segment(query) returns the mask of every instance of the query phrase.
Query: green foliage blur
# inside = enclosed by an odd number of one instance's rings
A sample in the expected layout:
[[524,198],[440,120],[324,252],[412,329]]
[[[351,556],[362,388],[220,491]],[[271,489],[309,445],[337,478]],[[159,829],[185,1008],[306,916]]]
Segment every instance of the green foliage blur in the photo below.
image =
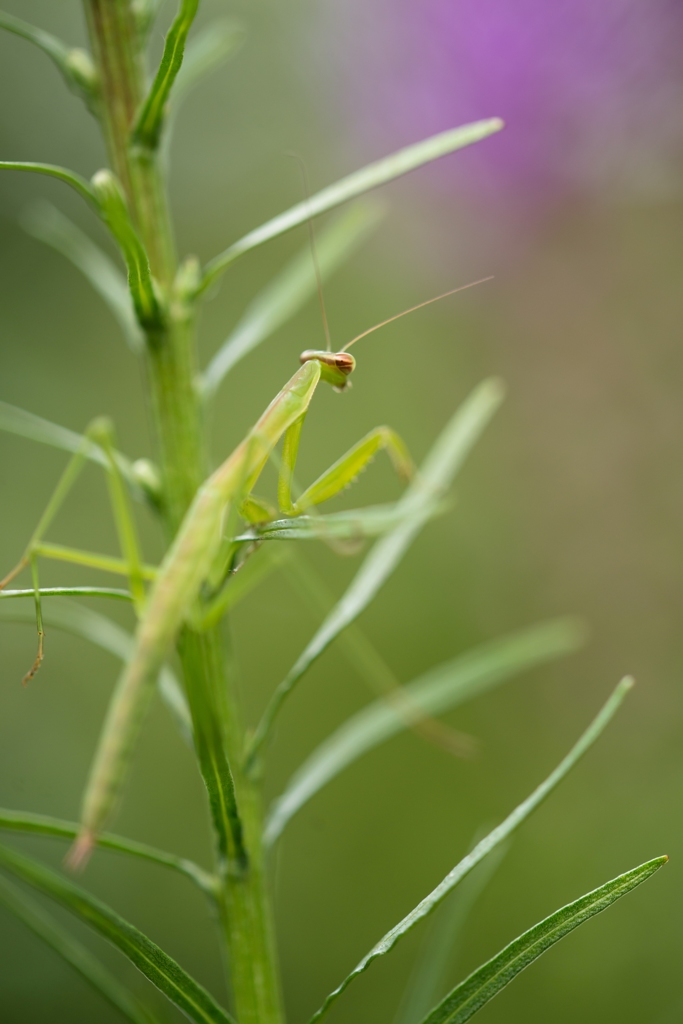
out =
[[[272,864],[286,1002],[291,1022],[306,1019],[370,946],[444,876],[481,826],[499,820],[556,765],[624,672],[634,673],[639,685],[599,745],[521,831],[470,918],[450,975],[453,983],[538,919],[623,870],[665,851],[673,860],[667,872],[551,951],[481,1013],[481,1024],[538,1020],[662,1024],[679,1019],[683,834],[683,359],[679,273],[683,252],[683,203],[673,200],[615,205],[606,198],[555,206],[518,241],[488,208],[466,209],[459,196],[430,189],[430,172],[419,172],[382,192],[390,210],[378,233],[325,288],[333,338],[338,345],[375,322],[428,296],[493,272],[495,281],[398,322],[357,346],[354,390],[344,397],[321,391],[306,422],[298,473],[307,482],[373,425],[388,422],[403,435],[418,461],[456,406],[484,375],[499,374],[509,383],[509,397],[459,479],[457,508],[428,528],[360,623],[402,681],[484,639],[563,613],[580,613],[592,636],[583,654],[510,683],[447,716],[450,724],[478,738],[478,754],[462,762],[407,733],[360,760],[314,799],[289,826]],[[312,4],[204,0],[198,25],[225,13],[242,18],[249,33],[240,54],[193,92],[178,116],[172,152],[171,194],[180,250],[209,258],[242,233],[300,199],[299,173],[287,150],[303,154],[314,190],[383,153],[350,143],[325,107],[325,66],[315,45]],[[75,269],[22,231],[21,214],[40,197],[54,203],[106,247],[105,235],[79,200],[56,182],[7,173],[0,180],[0,398],[78,431],[99,413],[114,418],[122,451],[152,456],[140,371],[108,312]],[[73,818],[117,667],[108,655],[56,630],[47,632],[45,665],[26,690],[19,684],[36,651],[34,629],[0,622],[0,805]],[[105,163],[95,126],[42,54],[7,34],[0,37],[0,143],[2,159],[45,160],[89,174]],[[198,892],[156,867],[99,851],[85,877],[86,885],[144,930],[221,999],[226,999],[212,923]],[[209,833],[202,783],[163,706],[157,705],[147,726],[116,830],[208,863]],[[117,1018],[56,956],[3,911],[0,915],[0,1019],[6,1024],[112,1022]],[[318,623],[277,575],[239,606],[230,624],[248,719],[253,722]],[[274,798],[306,753],[371,696],[334,647],[310,672],[283,715],[268,761],[268,794]],[[320,315],[314,303],[235,369],[223,385],[215,408],[214,455],[226,455],[291,373],[301,349],[322,346]],[[65,463],[64,454],[0,433],[0,575],[16,561]],[[202,317],[203,358],[210,358],[253,295],[307,238],[304,228],[233,266]],[[424,931],[420,929],[342,999],[329,1020],[391,1022]],[[115,553],[115,537],[102,476],[90,466],[51,532],[51,540]],[[77,44],[84,39],[79,4],[5,0],[5,8]],[[353,504],[388,500],[400,492],[388,467],[379,460],[355,488]],[[359,562],[312,546],[306,553],[338,595]],[[82,569],[45,564],[43,585],[100,580]],[[141,993],[148,984],[98,940],[82,936]],[[9,840],[57,865],[65,846],[49,839]],[[155,524],[140,512],[147,558],[160,555]],[[130,626],[129,612],[97,606]]]

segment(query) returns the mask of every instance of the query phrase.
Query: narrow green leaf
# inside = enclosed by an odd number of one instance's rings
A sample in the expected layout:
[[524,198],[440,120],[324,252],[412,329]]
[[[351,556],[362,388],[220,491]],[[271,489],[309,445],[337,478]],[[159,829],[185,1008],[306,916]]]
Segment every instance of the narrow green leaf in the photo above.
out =
[[[142,843],[109,833],[101,833],[96,840],[96,844],[101,847],[124,853],[159,864],[177,871],[189,878],[207,894],[213,896],[215,891],[214,881],[211,875],[193,862]],[[22,812],[0,808],[0,829],[72,839],[78,835],[80,826],[76,823],[28,812]]]
[[[571,653],[581,647],[585,631],[575,619],[560,619],[533,627],[482,645],[432,669],[405,687],[408,705],[427,715],[438,715],[532,667]],[[266,823],[264,839],[269,846],[277,839],[289,821],[310,798],[358,758],[408,727],[407,715],[384,699],[371,703],[346,721],[313,752],[293,775],[284,792],[274,803]]]
[[28,884],[66,908],[115,946],[162,992],[196,1024],[232,1024],[232,1018],[215,1002],[210,994],[149,938],[105,904],[74,883],[37,862],[7,847],[0,846],[0,865]]
[[26,895],[0,875],[0,903],[64,959],[97,991],[112,1005],[134,1024],[154,1024],[160,1019],[149,1010],[94,956],[35,901]]
[[244,41],[246,32],[243,25],[234,19],[226,18],[217,18],[208,24],[187,43],[183,63],[177,75],[174,88],[174,105],[190,93],[204,77],[219,67],[238,52]]
[[502,844],[474,869],[470,874],[444,901],[434,916],[421,947],[417,962],[411,974],[405,994],[393,1024],[418,1024],[445,988],[445,978],[454,961],[457,948],[466,922],[475,904],[498,868],[507,851],[509,844]]
[[53,177],[68,184],[74,189],[90,204],[100,213],[99,205],[92,188],[86,179],[74,172],[56,165],[32,162],[0,161],[0,170],[12,170],[33,172]]
[[[125,662],[130,658],[134,647],[134,637],[106,617],[76,602],[65,599],[48,603],[43,610],[44,621],[49,626],[69,632],[86,639]],[[176,677],[168,667],[164,666],[159,674],[157,686],[162,699],[170,711],[182,736],[192,747],[193,743],[191,717],[183,691]],[[34,621],[35,617],[32,607],[17,607],[12,603],[0,604],[0,620]]]
[[[82,435],[47,420],[37,415],[0,400],[0,430],[62,450],[72,454],[82,452],[89,460],[107,468],[107,457],[100,447]],[[141,496],[130,461],[118,451],[116,457],[119,469],[137,496]]]
[[113,262],[88,236],[51,204],[47,202],[40,202],[32,205],[21,218],[22,225],[29,234],[62,254],[81,271],[91,285],[104,301],[118,322],[129,346],[134,353],[140,353],[143,347],[143,336],[135,314],[125,277]]
[[187,37],[198,9],[198,0],[181,0],[180,7],[167,35],[160,64],[148,94],[142,106],[132,133],[133,143],[152,150],[158,147],[163,125],[166,105],[174,82],[182,65]]
[[52,60],[62,75],[68,87],[82,97],[92,109],[98,91],[98,76],[91,57],[85,50],[69,47],[56,37],[6,12],[0,12],[0,28],[21,37],[37,46]]
[[[100,597],[128,601],[132,601],[132,595],[129,591],[116,588],[77,586],[75,587],[61,587],[39,588],[38,594],[42,597],[49,597],[53,596],[64,597],[72,596],[87,597]],[[34,598],[36,591],[32,588],[22,590],[0,590],[0,600],[21,598],[26,597]]]
[[391,951],[395,944],[420,921],[432,912],[451,891],[489,854],[501,843],[506,840],[543,801],[600,736],[633,685],[633,680],[627,676],[621,682],[593,721],[564,759],[542,784],[450,871],[439,885],[377,943],[344,980],[325,1000],[321,1008],[312,1017],[309,1024],[313,1024],[324,1016],[333,1004],[355,978],[364,973],[375,960]]
[[554,913],[521,935],[456,987],[424,1020],[421,1024],[463,1024],[544,952],[580,925],[610,906],[650,877],[668,861],[668,857],[662,856],[649,861],[621,875]]
[[432,517],[435,505],[442,501],[456,474],[502,400],[504,388],[498,379],[488,379],[478,386],[460,407],[435,443],[416,476],[414,481],[398,504],[401,521],[398,526],[379,540],[368,554],[346,592],[322,624],[289,673],[276,689],[256,730],[247,754],[246,767],[252,766],[259,751],[270,732],[281,706],[301,677],[340,632],[362,613],[397,566],[410,545],[427,521]]
[[100,214],[118,244],[128,270],[128,285],[138,321],[144,329],[155,332],[163,325],[163,315],[151,273],[148,255],[131,219],[123,190],[116,176],[109,169],[101,169],[92,177],[92,189]]
[[[237,363],[298,312],[316,291],[316,278],[308,244],[266,287],[249,306],[237,325],[211,361],[202,378],[202,389],[207,400],[212,398],[224,378]],[[321,276],[326,279],[343,263],[377,225],[382,215],[381,206],[367,202],[355,204],[321,233],[316,246]]]
[[395,153],[353,173],[298,204],[252,231],[216,257],[207,265],[199,291],[204,292],[235,259],[254,248],[304,223],[311,217],[315,217],[438,158],[482,140],[503,128],[503,122],[498,118],[490,118],[445,131]]

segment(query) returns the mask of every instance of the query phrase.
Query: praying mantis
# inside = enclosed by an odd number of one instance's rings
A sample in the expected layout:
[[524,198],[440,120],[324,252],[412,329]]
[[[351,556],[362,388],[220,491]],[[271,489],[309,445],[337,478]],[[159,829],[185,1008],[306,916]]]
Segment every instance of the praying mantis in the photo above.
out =
[[[296,498],[291,494],[302,429],[312,399],[321,380],[343,393],[357,362],[347,350],[360,339],[396,319],[473,285],[464,285],[409,308],[354,337],[342,350],[305,350],[300,357],[301,366],[287,382],[234,451],[201,485],[157,571],[142,564],[124,484],[115,454],[111,429],[106,422],[96,421],[86,433],[85,442],[98,444],[106,456],[112,504],[120,542],[129,576],[132,599],[139,617],[133,654],[123,670],[110,704],[83,803],[80,833],[69,856],[72,867],[83,866],[114,805],[158,672],[184,620],[200,626],[207,588],[215,593],[225,581],[234,549],[228,526],[238,513],[256,523],[272,515],[252,491],[279,440],[284,439],[277,491],[281,513],[294,518],[335,496],[351,484],[379,451],[386,450],[397,474],[407,482],[415,471],[406,445],[395,431],[385,425],[373,429]],[[45,532],[72,485],[86,456],[82,450],[70,461],[19,563],[0,583],[0,589],[30,564],[33,574],[39,643],[37,659],[23,681],[27,682],[38,670],[43,652],[43,630],[36,558],[57,554],[54,547],[41,542]],[[145,593],[144,580],[153,579],[149,594]],[[70,560],[79,561],[77,551]]]

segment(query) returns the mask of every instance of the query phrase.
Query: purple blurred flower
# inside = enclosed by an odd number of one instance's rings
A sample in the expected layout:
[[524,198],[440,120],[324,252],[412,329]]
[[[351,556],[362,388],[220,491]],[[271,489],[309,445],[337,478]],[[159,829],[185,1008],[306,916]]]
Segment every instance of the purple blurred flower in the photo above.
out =
[[460,182],[487,195],[512,193],[519,199],[552,199],[569,193],[608,188],[613,193],[638,190],[657,195],[677,190],[683,152],[683,0],[345,0],[328,4],[324,32],[341,77],[346,111],[378,152],[463,122],[499,114],[509,126],[501,135],[447,162],[448,177],[457,172]]

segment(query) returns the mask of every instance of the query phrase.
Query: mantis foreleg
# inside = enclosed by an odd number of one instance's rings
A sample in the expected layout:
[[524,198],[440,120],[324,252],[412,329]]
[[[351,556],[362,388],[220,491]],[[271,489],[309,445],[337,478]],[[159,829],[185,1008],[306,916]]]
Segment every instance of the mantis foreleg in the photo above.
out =
[[381,449],[386,450],[397,473],[402,479],[409,480],[414,472],[413,462],[403,441],[390,427],[382,426],[373,429],[324,473],[293,502],[291,494],[292,481],[297,459],[300,436],[304,417],[301,417],[285,434],[282,462],[278,486],[278,500],[283,513],[294,516],[339,494],[352,483]]

